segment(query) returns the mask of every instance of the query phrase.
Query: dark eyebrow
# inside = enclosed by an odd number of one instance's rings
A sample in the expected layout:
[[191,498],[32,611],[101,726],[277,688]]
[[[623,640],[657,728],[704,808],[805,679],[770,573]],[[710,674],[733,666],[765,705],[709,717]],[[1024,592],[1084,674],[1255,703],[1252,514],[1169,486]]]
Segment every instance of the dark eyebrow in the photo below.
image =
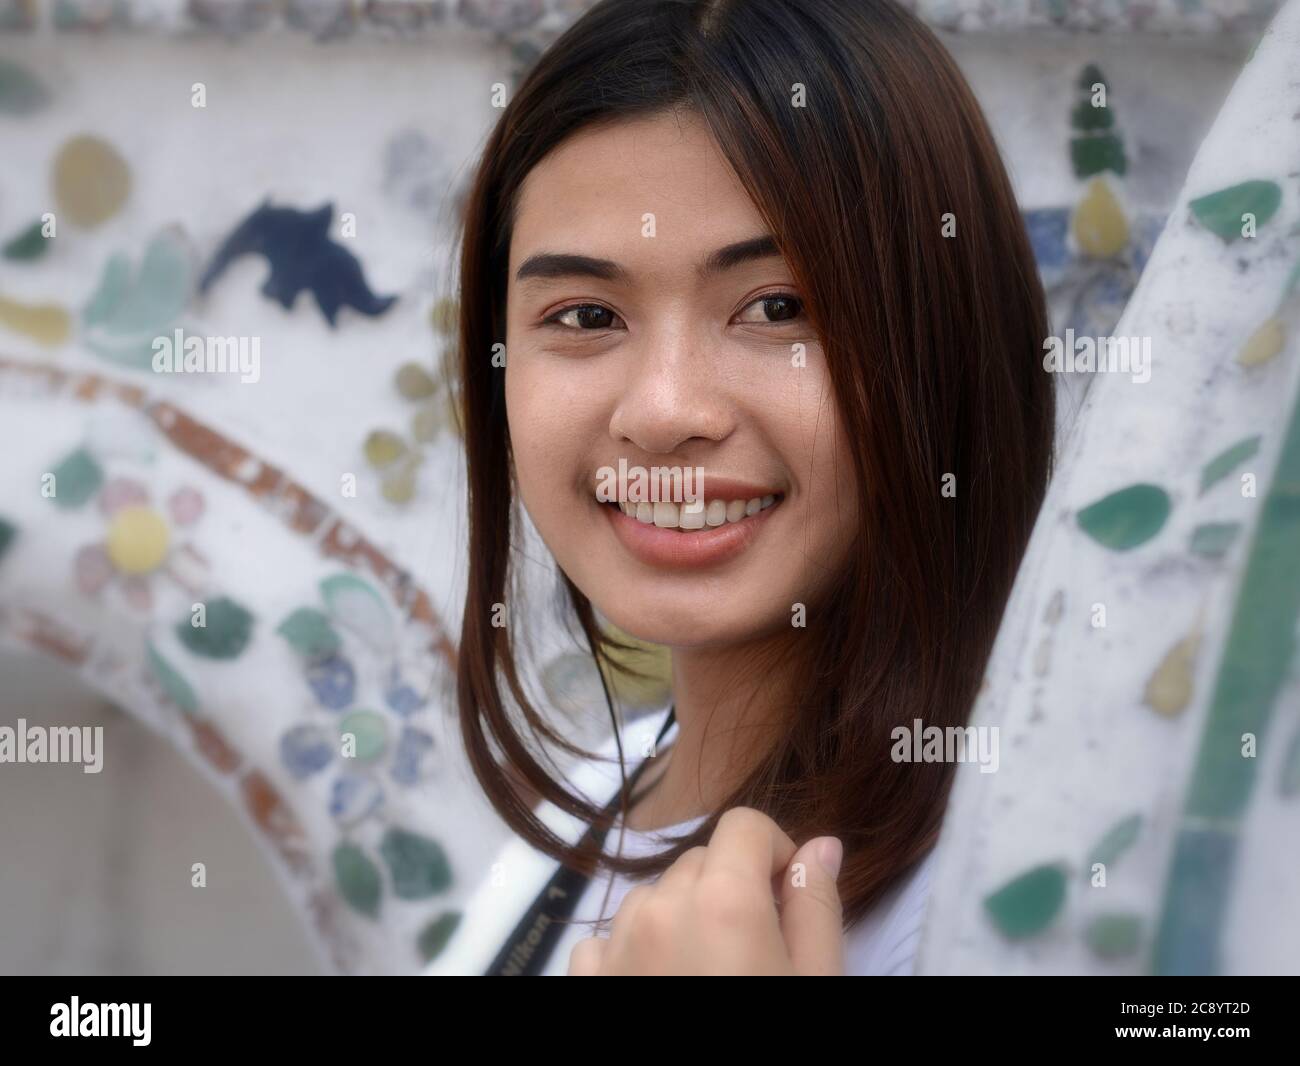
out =
[[[625,284],[631,281],[626,270],[616,261],[568,253],[540,253],[531,256],[522,263],[516,274],[516,282],[531,278],[552,279],[570,277],[588,277]],[[697,276],[703,281],[713,275],[750,261],[782,255],[771,235],[762,235],[727,245],[711,253],[697,268]]]
[[747,262],[770,257],[780,257],[781,254],[773,237],[766,234],[727,245],[711,254],[697,270],[698,277],[703,281],[711,275],[727,270]]

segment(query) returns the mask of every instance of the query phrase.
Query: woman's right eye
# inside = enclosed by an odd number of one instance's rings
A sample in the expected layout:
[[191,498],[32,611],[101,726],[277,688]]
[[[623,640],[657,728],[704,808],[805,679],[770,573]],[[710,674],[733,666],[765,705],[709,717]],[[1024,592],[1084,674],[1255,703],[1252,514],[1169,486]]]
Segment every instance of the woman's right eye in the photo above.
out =
[[610,320],[617,320],[618,316],[607,308],[591,304],[572,305],[556,312],[544,320],[545,324],[556,325],[566,328],[587,331],[613,328]]

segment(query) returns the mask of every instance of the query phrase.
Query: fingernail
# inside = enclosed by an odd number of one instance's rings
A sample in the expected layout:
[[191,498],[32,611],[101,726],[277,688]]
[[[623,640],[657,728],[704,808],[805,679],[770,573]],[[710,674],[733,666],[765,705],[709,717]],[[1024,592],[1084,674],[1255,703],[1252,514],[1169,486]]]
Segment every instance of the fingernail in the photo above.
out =
[[817,853],[819,861],[832,879],[837,879],[840,871],[843,855],[843,846],[841,841],[834,837],[822,837],[817,846]]

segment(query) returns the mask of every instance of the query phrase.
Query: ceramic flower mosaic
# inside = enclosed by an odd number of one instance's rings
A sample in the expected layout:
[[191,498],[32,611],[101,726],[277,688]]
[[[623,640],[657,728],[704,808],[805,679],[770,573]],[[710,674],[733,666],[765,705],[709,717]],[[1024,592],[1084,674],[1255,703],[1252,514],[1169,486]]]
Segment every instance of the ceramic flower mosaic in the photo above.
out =
[[195,488],[182,487],[169,494],[165,506],[154,505],[148,485],[134,478],[122,477],[107,482],[97,497],[97,505],[107,522],[104,540],[79,549],[74,562],[78,587],[88,595],[97,596],[109,585],[118,585],[133,608],[148,612],[154,600],[150,582],[166,578],[181,584],[193,596],[200,592],[195,571],[206,568],[206,562],[195,548],[187,543],[175,544],[176,538],[201,518],[204,498]]
[[[343,973],[414,973],[455,936],[462,896],[484,876],[500,830],[487,814],[465,815],[474,785],[456,749],[452,578],[431,564],[428,532],[401,535],[394,514],[431,524],[425,505],[459,460],[457,402],[447,371],[454,356],[455,302],[430,295],[427,254],[402,285],[382,243],[347,245],[335,229],[354,188],[302,200],[268,188],[243,191],[237,208],[166,217],[140,193],[150,170],[123,139],[73,124],[36,160],[49,193],[0,201],[0,345],[33,345],[38,354],[19,358],[0,347],[0,443],[15,460],[0,466],[0,640],[57,658],[180,747],[246,818],[331,967]],[[1001,665],[1010,743],[1030,749],[1050,727],[1062,779],[1087,745],[1139,734],[1144,742],[1106,749],[1118,765],[1129,749],[1193,748],[1185,803],[1117,787],[1099,798],[1083,786],[1053,809],[1069,833],[1040,833],[1022,795],[1055,796],[1059,782],[1014,779],[991,815],[972,799],[961,812],[988,853],[956,855],[934,924],[970,934],[933,968],[954,967],[972,942],[1004,969],[1049,964],[1072,950],[1119,970],[1150,958],[1167,971],[1217,961],[1230,872],[1250,840],[1244,802],[1253,787],[1290,804],[1300,792],[1300,729],[1271,717],[1272,697],[1300,681],[1280,664],[1276,634],[1294,635],[1293,588],[1267,564],[1289,551],[1287,486],[1297,480],[1294,416],[1294,312],[1300,269],[1293,177],[1280,166],[1236,160],[1242,147],[1221,131],[1185,194],[1167,210],[1136,209],[1129,185],[1142,174],[1141,116],[1101,61],[1063,70],[1071,105],[1057,116],[1072,192],[1024,212],[1057,330],[1107,336],[1126,316],[1149,261],[1165,317],[1147,307],[1140,328],[1182,347],[1203,382],[1162,397],[1165,440],[1180,440],[1177,460],[1103,384],[1089,454],[1067,456],[1050,523],[1066,554],[1045,577],[1030,564],[1025,601],[1012,613]],[[585,0],[487,0],[459,3],[61,3],[45,30],[31,28],[31,4],[0,0],[0,33],[53,34],[135,26],[236,37],[278,25],[331,41],[357,32],[400,37],[455,26],[507,45],[516,81]],[[193,386],[151,376],[151,343],[222,299],[243,315],[267,311],[321,344],[276,417],[297,427],[290,436]],[[960,33],[1053,28],[1207,34],[1261,31],[1276,0],[1014,0],[916,0],[910,5],[939,29]],[[1152,623],[1121,637],[1144,650],[1107,705],[1107,732],[1092,728],[1097,709],[1079,706],[1074,734],[1049,711],[1104,670],[1082,657],[1083,614],[1101,594],[1077,582],[1106,568],[1125,577],[1103,593]],[[384,203],[421,228],[443,217],[459,165],[430,135],[396,119],[369,163]],[[325,347],[337,333],[347,337],[348,382],[377,385],[371,407],[330,423],[345,469],[363,471],[355,500],[305,476],[325,389],[312,392],[313,374],[345,349]],[[539,681],[552,708],[575,717],[604,703],[600,677],[587,655],[568,649],[543,661]],[[28,122],[69,102],[38,65],[0,57],[0,122]],[[643,677],[606,678],[624,707],[657,707],[667,696],[663,650],[635,643],[625,658]],[[1239,708],[1284,751],[1263,769],[1216,763],[1215,731],[1240,731]],[[1233,300],[1199,291],[1200,326],[1172,335],[1183,263],[1216,277]],[[1118,885],[1161,885],[1162,898],[1090,896],[1087,875],[1100,863]],[[1235,105],[1226,122],[1285,122],[1274,89]],[[1034,854],[998,845],[989,826],[1018,825]],[[71,283],[51,283],[58,256],[87,264]],[[1148,587],[1179,607],[1154,613],[1135,593]],[[399,340],[384,332],[408,312],[420,321]],[[1175,857],[1168,877],[1153,865],[1163,844]],[[1226,837],[1202,832],[1210,815],[1232,826]],[[44,216],[47,198],[57,208],[57,236]],[[1256,498],[1239,491],[1247,475],[1259,482]]]
[[[411,972],[436,954],[456,927],[462,876],[440,837],[447,774],[435,741],[450,706],[451,648],[426,596],[405,575],[301,488],[283,479],[263,480],[265,468],[236,445],[137,388],[0,359],[0,400],[18,426],[14,404],[36,387],[60,401],[62,424],[75,424],[78,406],[125,408],[128,421],[114,420],[110,436],[97,429],[32,480],[47,492],[7,493],[17,506],[0,517],[0,565],[44,573],[43,558],[62,559],[75,593],[61,600],[10,588],[0,607],[0,639],[56,655],[155,727],[172,735],[223,786],[262,838],[327,958],[344,972]],[[257,541],[266,552],[277,534],[320,558],[320,578],[299,591],[297,606],[280,607],[290,589],[250,583],[231,565],[240,553],[230,533],[232,519],[240,528],[263,523]],[[218,516],[208,501],[232,491],[247,511],[225,498]]]

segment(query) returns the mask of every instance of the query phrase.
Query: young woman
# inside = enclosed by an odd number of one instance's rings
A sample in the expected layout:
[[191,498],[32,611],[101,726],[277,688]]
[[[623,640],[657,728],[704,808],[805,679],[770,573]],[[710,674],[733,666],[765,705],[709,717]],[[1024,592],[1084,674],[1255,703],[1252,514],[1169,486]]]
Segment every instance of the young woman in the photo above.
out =
[[[463,741],[489,801],[520,837],[496,871],[508,889],[525,853],[543,857],[554,877],[518,890],[488,892],[466,913],[463,934],[503,933],[490,973],[909,973],[952,765],[891,758],[894,728],[965,723],[1050,471],[1054,390],[1039,361],[1047,324],[1039,279],[1012,191],[980,109],[954,63],[927,28],[892,0],[602,0],[544,53],[506,108],[486,145],[466,207],[461,264],[460,366],[469,477],[469,581],[460,649],[459,699]],[[512,597],[523,521],[519,501],[554,558],[571,611],[593,654],[610,668],[610,625],[672,650],[672,705],[632,730],[609,706],[615,736],[603,754],[586,752],[566,737],[562,718],[530,701],[517,661],[526,642]],[[702,499],[680,506],[601,492],[621,460],[628,469],[702,471]],[[571,781],[557,779],[544,752],[558,749],[586,759]],[[603,937],[585,923],[613,917]]]

